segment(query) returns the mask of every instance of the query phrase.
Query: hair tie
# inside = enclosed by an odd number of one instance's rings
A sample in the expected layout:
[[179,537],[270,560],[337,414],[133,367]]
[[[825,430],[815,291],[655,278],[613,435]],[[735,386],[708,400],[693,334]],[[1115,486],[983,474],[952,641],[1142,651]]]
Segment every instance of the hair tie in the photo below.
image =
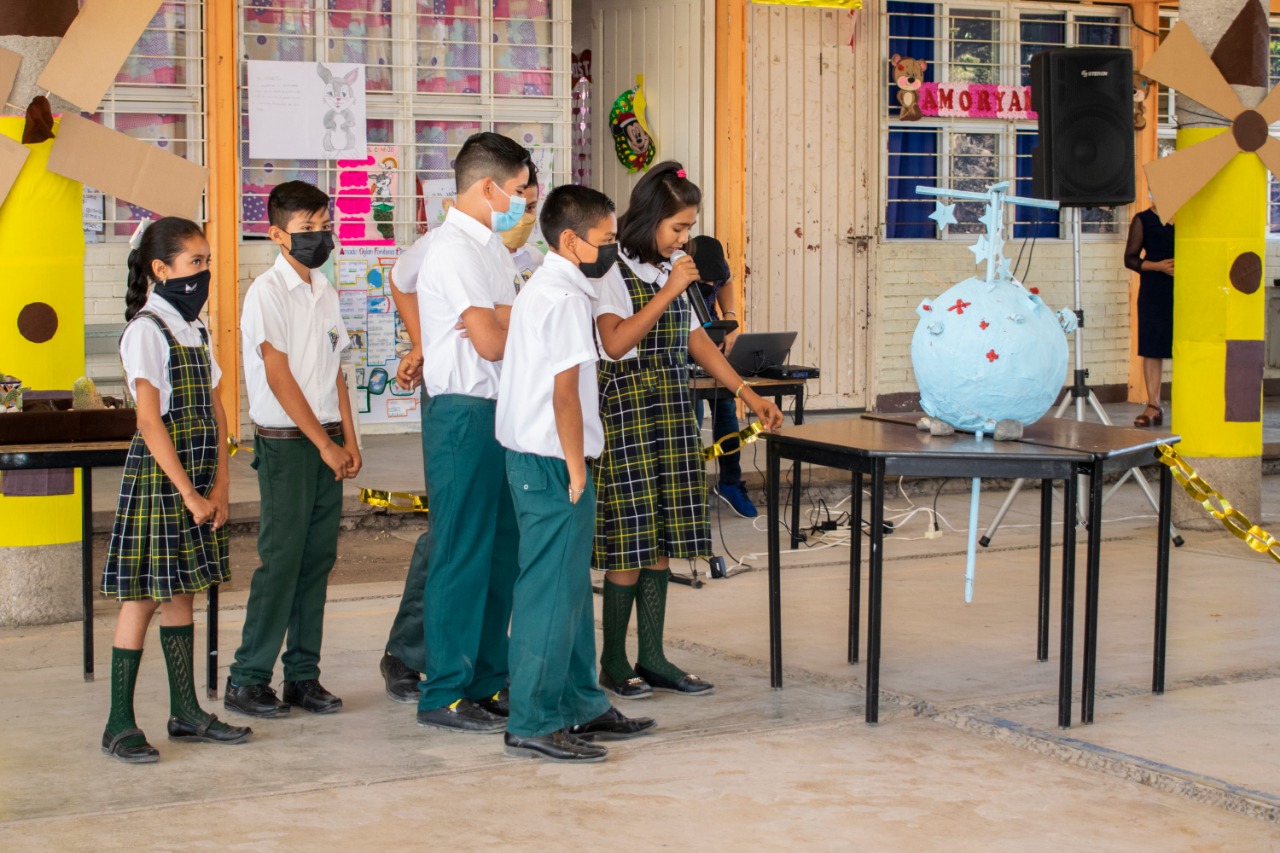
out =
[[676,177],[683,179],[687,179],[687,173],[685,169],[681,168],[676,171]]
[[140,249],[143,234],[147,228],[151,223],[150,217],[144,217],[139,223],[129,240],[128,244],[132,250],[136,250]]

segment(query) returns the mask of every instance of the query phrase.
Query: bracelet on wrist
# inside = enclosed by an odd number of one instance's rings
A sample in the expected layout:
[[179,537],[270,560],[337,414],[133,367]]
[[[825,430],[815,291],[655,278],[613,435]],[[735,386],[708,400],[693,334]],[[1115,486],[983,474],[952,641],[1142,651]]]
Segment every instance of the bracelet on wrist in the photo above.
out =
[[746,382],[742,381],[737,387],[734,392],[735,399],[740,399],[741,393],[746,386]]

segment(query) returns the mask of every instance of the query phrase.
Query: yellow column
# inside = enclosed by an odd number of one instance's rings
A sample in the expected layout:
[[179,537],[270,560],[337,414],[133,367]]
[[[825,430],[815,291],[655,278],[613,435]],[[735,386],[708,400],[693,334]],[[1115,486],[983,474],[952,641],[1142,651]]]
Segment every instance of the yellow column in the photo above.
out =
[[240,371],[238,280],[239,276],[239,126],[236,33],[236,4],[229,2],[205,2],[206,151],[210,175],[207,197],[207,233],[213,257],[211,268],[213,277],[209,309],[215,355],[223,371],[219,392],[232,434],[239,433],[240,417],[239,375]]
[[[1175,383],[1172,405],[1173,427],[1184,437],[1178,451],[1188,457],[1259,457],[1262,449],[1262,421],[1232,421],[1227,397],[1233,382],[1242,383],[1243,398],[1262,398],[1257,376],[1247,376],[1229,363],[1229,349],[1244,347],[1261,351],[1265,320],[1265,294],[1261,284],[1261,265],[1266,256],[1267,208],[1267,172],[1256,156],[1235,156],[1215,178],[1177,212],[1175,238],[1176,271],[1173,356]],[[1223,128],[1179,129],[1177,143],[1179,150],[1230,130]]]

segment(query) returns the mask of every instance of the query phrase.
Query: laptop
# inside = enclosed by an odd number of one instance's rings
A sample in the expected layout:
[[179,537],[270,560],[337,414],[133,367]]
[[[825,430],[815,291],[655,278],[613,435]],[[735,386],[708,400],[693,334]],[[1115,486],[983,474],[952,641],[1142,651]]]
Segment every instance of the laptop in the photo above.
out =
[[728,361],[741,376],[746,377],[760,376],[764,372],[785,365],[791,347],[798,333],[794,331],[787,332],[745,332],[739,335],[727,357]]

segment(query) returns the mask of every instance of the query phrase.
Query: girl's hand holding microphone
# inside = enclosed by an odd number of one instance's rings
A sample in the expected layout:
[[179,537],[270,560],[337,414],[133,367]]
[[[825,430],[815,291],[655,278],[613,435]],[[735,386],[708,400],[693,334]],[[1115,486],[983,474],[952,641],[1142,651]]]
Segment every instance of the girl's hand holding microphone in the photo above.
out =
[[662,289],[670,289],[678,293],[684,291],[694,282],[699,280],[699,271],[692,257],[682,251],[678,250],[672,255],[671,270]]

